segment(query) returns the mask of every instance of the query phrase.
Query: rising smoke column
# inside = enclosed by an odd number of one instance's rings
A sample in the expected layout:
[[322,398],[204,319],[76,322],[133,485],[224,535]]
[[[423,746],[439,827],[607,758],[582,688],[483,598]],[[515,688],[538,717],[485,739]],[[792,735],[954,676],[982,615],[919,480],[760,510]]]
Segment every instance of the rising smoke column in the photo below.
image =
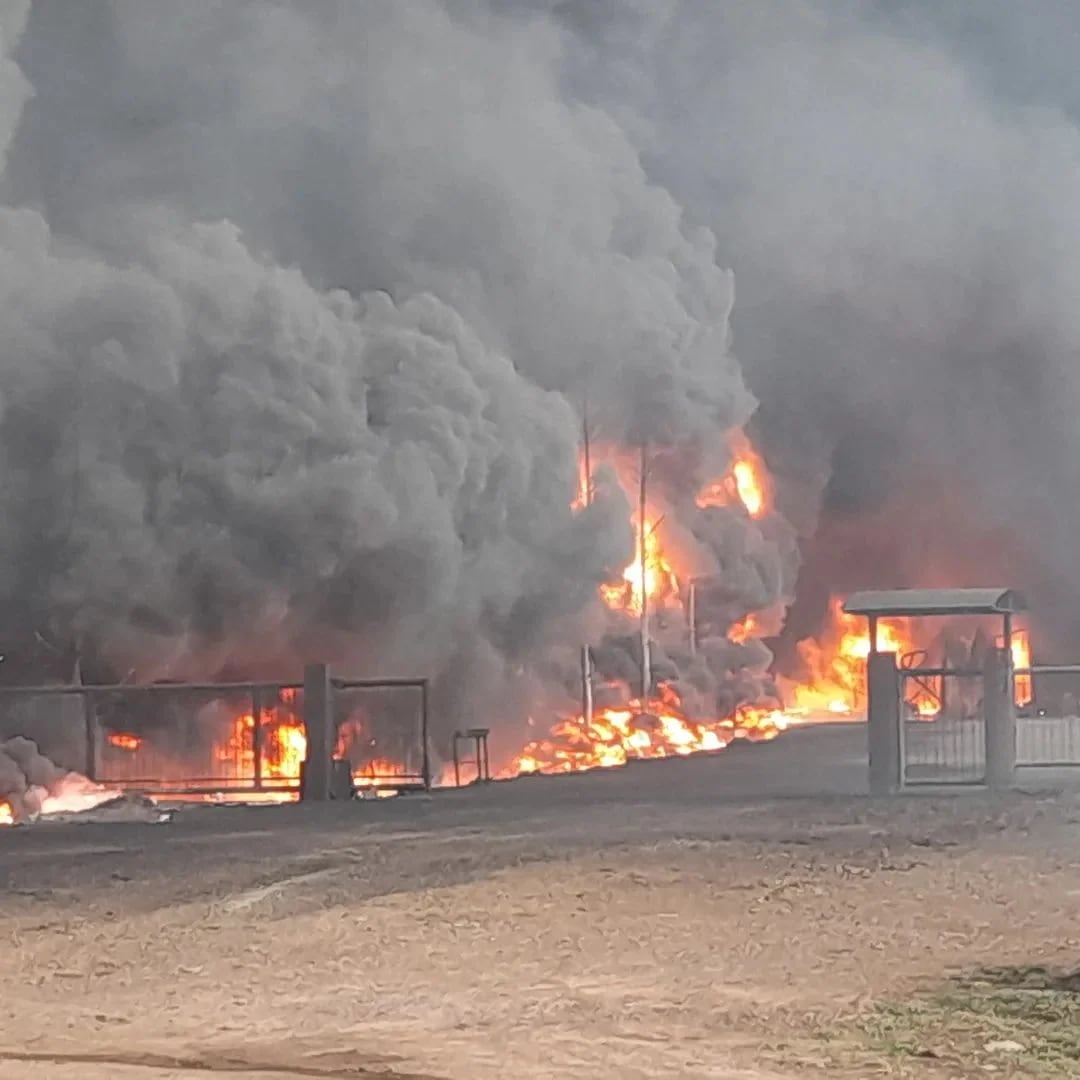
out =
[[[498,6],[526,19],[546,10],[564,30],[566,92],[610,111],[641,146],[648,174],[677,195],[692,219],[711,226],[741,285],[734,321],[749,383],[763,403],[756,430],[779,479],[780,504],[809,538],[824,498],[825,526],[809,553],[808,585],[825,583],[820,593],[860,586],[1001,583],[1025,587],[1040,617],[1076,649],[1080,578],[1073,553],[1080,478],[1077,286],[1080,282],[1080,207],[1074,181],[1080,161],[1080,86],[1075,63],[1076,5],[1060,0],[1033,5],[955,0],[774,0],[727,3],[506,0]],[[912,541],[887,548],[879,542],[885,528]]]
[[[302,659],[326,658],[358,674],[431,674],[440,681],[446,725],[496,710],[517,716],[536,689],[563,681],[578,641],[604,629],[595,587],[628,562],[632,549],[628,502],[615,484],[601,484],[590,508],[573,512],[581,402],[587,395],[604,438],[687,448],[688,491],[724,460],[727,435],[755,409],[730,350],[733,285],[709,228],[688,225],[671,193],[646,175],[635,142],[614,113],[566,94],[562,32],[555,22],[424,0],[356,5],[149,0],[36,0],[19,43],[3,109],[13,120],[0,221],[5,350],[0,368],[0,595],[9,636],[31,626],[145,677],[294,670]],[[714,518],[714,556],[738,560],[744,517]],[[772,570],[747,577],[775,584],[764,601],[778,602],[788,575]],[[756,544],[755,563],[790,559],[789,550]],[[684,498],[685,529],[695,529],[699,512]]]

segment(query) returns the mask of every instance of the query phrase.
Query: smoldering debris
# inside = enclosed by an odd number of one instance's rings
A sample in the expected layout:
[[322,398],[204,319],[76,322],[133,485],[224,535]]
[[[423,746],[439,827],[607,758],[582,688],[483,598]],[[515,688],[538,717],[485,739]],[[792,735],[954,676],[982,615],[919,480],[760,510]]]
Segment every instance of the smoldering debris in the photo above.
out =
[[80,774],[63,769],[41,753],[35,742],[19,735],[0,743],[0,807],[6,808],[5,816],[15,825],[44,821],[165,821],[172,818],[146,797],[125,793],[97,784]]

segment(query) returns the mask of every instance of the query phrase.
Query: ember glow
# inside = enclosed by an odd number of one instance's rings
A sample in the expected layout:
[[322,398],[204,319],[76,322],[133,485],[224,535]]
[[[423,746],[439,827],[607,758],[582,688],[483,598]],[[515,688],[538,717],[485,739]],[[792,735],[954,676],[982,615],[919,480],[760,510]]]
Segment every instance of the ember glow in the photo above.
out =
[[136,736],[128,733],[118,732],[110,732],[107,736],[107,741],[109,745],[118,749],[133,753],[139,750],[142,741]]

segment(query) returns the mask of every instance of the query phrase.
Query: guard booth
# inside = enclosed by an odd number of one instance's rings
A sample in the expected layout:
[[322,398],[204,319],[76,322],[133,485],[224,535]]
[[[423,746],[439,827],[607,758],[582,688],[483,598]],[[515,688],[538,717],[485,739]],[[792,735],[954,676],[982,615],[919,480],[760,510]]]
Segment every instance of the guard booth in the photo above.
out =
[[[1014,617],[1027,609],[1021,596],[1010,589],[979,588],[870,591],[853,594],[844,605],[844,612],[868,619],[870,649],[866,669],[867,713],[870,793],[891,794],[915,785],[974,784],[1003,789],[1012,786],[1016,763],[1015,677],[1011,649]],[[1001,627],[1001,646],[991,643],[978,667],[943,663],[935,666],[925,662],[925,652],[904,657],[879,649],[878,629],[880,621],[905,618],[954,619],[958,617],[987,617]],[[929,702],[928,708],[915,709],[911,701]]]

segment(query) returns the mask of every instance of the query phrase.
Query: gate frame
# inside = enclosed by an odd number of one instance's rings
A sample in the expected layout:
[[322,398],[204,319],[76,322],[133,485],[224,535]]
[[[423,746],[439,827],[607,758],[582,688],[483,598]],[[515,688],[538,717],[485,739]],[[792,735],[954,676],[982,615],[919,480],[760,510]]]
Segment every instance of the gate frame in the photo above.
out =
[[[1015,741],[1014,672],[1011,648],[1014,616],[1028,610],[1022,596],[1015,591],[1003,588],[917,589],[866,591],[853,594],[843,605],[844,613],[867,617],[871,650],[867,659],[867,708],[870,794],[893,795],[905,787],[900,673],[895,654],[878,650],[878,625],[880,619],[921,617],[990,616],[1002,618],[1004,650],[990,650],[983,672],[986,761],[986,786],[995,789],[1011,787],[1015,774]],[[961,669],[919,668],[905,671],[906,675],[917,676],[969,674]]]

